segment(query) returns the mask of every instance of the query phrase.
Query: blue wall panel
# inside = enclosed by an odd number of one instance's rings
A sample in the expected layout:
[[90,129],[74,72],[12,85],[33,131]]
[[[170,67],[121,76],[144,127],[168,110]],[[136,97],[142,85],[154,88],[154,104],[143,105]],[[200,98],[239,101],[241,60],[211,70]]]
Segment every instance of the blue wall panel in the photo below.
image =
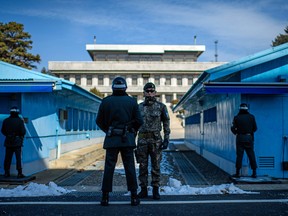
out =
[[[2,114],[0,117],[0,123],[2,127],[2,122],[5,117],[9,116],[10,105],[17,105],[20,109],[21,114],[23,117],[28,119],[28,121],[25,125],[27,132],[24,140],[23,155],[23,164],[35,161],[41,161],[44,159],[52,160],[56,158],[50,158],[52,149],[56,152],[59,142],[63,145],[79,141],[85,141],[85,140],[98,137],[103,137],[103,132],[98,129],[97,128],[95,120],[98,111],[99,103],[92,101],[83,105],[83,102],[79,101],[79,96],[71,94],[69,98],[66,95],[53,92],[54,93],[24,93],[15,97],[16,99],[11,101],[11,95],[8,97],[1,97],[1,104],[6,104],[5,108],[1,107],[2,113],[8,113],[6,115]],[[69,110],[72,110],[77,113],[78,117],[77,127],[74,127],[75,130],[71,130],[67,124],[69,120],[60,120],[59,109],[68,110],[68,119],[69,117]],[[4,161],[5,149],[3,145],[4,137],[1,133],[0,136],[0,161]],[[0,165],[0,172],[3,173],[3,167],[1,162]],[[12,164],[15,164],[15,158],[14,158]],[[88,123],[88,116],[90,117]]]
[[[205,110],[211,110],[211,104],[216,105],[217,111],[217,121],[209,122],[203,124],[204,133],[202,135],[200,129],[202,124],[188,124],[185,128],[185,138],[187,142],[192,144],[196,149],[200,149],[199,153],[201,154],[204,150],[214,154],[226,160],[235,164],[236,158],[236,152],[235,137],[230,130],[232,124],[233,118],[239,111],[238,107],[241,102],[245,102],[249,104],[249,110],[256,118],[258,129],[255,135],[255,148],[256,158],[258,165],[258,175],[270,175],[270,176],[287,178],[287,171],[282,170],[282,161],[288,161],[288,146],[287,141],[285,142],[284,137],[288,135],[288,110],[287,112],[288,99],[288,95],[241,95],[231,94],[229,95],[215,95],[211,98],[207,99],[207,103],[204,102],[202,113],[206,114]],[[243,167],[249,167],[249,161],[246,154],[244,154],[243,163]],[[267,166],[267,160],[269,160],[269,165]],[[192,109],[189,113],[193,113]]]

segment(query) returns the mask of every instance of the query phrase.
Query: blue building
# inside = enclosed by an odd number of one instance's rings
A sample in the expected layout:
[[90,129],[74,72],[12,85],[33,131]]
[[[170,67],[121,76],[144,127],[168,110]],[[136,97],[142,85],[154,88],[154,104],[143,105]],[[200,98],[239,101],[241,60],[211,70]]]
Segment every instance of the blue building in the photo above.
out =
[[[52,76],[29,70],[0,61],[0,127],[5,118],[9,116],[9,111],[12,106],[16,106],[20,109],[20,113],[24,120],[27,132],[24,140],[23,155],[23,171],[27,176],[38,172],[47,169],[50,162],[58,158],[64,153],[77,149],[92,145],[102,144],[104,136],[102,131],[97,128],[95,120],[101,100],[102,99],[69,81]],[[5,154],[4,143],[4,136],[0,133],[0,173],[4,173],[3,164]],[[16,172],[15,163],[15,158],[14,156],[11,168],[11,173]]]
[[[188,91],[174,108],[174,111],[185,111],[185,141],[186,145],[228,173],[231,174],[235,172],[236,150],[235,137],[230,130],[233,118],[238,112],[239,105],[244,102],[248,104],[250,112],[255,115],[258,127],[258,131],[255,134],[255,150],[258,166],[257,175],[266,175],[278,178],[288,178],[288,59],[288,43],[282,45],[266,50],[244,58],[206,71],[202,73],[197,81]],[[242,175],[250,175],[249,163],[245,153],[243,161]]]

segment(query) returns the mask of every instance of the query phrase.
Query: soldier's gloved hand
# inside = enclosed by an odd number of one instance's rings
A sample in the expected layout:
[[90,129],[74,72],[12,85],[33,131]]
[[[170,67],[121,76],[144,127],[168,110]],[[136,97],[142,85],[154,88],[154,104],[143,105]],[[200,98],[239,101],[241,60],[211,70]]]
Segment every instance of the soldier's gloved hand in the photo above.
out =
[[167,149],[168,148],[169,140],[168,139],[164,139],[164,140],[160,146],[160,149]]

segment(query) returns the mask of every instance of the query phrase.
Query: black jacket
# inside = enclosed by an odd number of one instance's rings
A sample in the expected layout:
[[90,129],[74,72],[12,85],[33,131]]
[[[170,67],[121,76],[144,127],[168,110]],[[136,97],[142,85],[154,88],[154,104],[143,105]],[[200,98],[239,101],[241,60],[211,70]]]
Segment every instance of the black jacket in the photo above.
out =
[[[106,148],[129,147],[136,147],[135,138],[135,134],[131,131],[137,131],[143,123],[143,120],[140,114],[138,105],[136,100],[125,93],[126,92],[118,93],[114,92],[113,95],[107,97],[103,99],[100,105],[98,113],[96,120],[97,125],[106,133],[106,135],[103,148],[106,149]],[[117,129],[124,129],[125,125],[129,127],[129,133],[127,133],[127,137],[123,140],[121,136],[107,136],[107,133],[110,126],[112,126]]]
[[233,122],[231,129],[231,131],[235,134],[254,134],[255,131],[256,133],[257,127],[256,121],[254,115],[250,114],[248,111],[244,111],[242,110],[234,117]]
[[255,119],[254,115],[250,114],[249,112],[244,110],[240,110],[238,114],[234,117],[233,122],[231,129],[232,133],[238,136],[236,138],[236,143],[243,143],[241,142],[248,143],[246,142],[253,144],[254,140],[254,132],[256,132],[257,128],[256,120]]
[[[4,145],[7,147],[18,147],[23,145],[23,139],[26,133],[26,131],[23,120],[16,114],[15,115],[11,115],[3,121],[1,131],[4,136],[6,136],[5,143]],[[17,139],[14,138],[17,137]]]

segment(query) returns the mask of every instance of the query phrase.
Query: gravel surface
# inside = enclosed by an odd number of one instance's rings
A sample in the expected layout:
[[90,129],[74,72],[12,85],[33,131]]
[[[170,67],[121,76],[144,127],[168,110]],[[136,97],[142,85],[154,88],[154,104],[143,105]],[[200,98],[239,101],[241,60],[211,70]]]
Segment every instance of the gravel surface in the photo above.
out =
[[[187,169],[179,163],[178,159],[180,154],[181,159],[185,158],[189,161],[190,165],[194,167],[195,172],[188,174],[193,178],[197,178],[197,175],[201,175],[205,180],[202,182],[192,185],[217,185],[231,182],[228,174],[198,154],[194,151],[186,151],[172,150],[163,152],[162,156],[161,167],[161,177],[160,186],[169,186],[169,179],[172,178],[180,181],[182,185],[188,184],[183,177],[184,172],[187,179]],[[102,183],[103,174],[104,166],[104,160],[100,161],[97,161],[81,170],[80,170],[60,183],[61,186],[92,186],[101,187]],[[126,180],[124,168],[120,156],[114,173],[113,180],[113,187],[115,186],[126,187]],[[151,177],[149,173],[148,181],[150,186],[151,181]],[[136,164],[136,171],[138,177],[138,164]],[[149,171],[151,170],[151,166],[149,166]],[[177,153],[179,155],[176,157]]]
[[[183,184],[185,184],[185,181],[181,175],[179,170],[176,164],[174,163],[173,158],[171,154],[167,152],[168,153],[164,152],[162,156],[163,156],[161,164],[161,173],[162,171],[160,184],[164,186],[165,184],[165,187],[168,183],[170,177],[174,178],[178,180]],[[87,167],[82,171],[89,170],[94,170],[91,175],[90,175],[77,184],[78,185],[87,185],[85,186],[91,185],[100,186],[102,182],[103,172],[103,167],[104,161],[98,161],[94,163]],[[126,186],[126,179],[124,170],[121,162],[120,160],[115,170],[114,176],[113,179],[113,186]],[[137,177],[138,175],[138,166],[136,163],[136,167]],[[151,176],[149,175],[148,181],[151,182]],[[151,167],[149,167],[150,171]]]

